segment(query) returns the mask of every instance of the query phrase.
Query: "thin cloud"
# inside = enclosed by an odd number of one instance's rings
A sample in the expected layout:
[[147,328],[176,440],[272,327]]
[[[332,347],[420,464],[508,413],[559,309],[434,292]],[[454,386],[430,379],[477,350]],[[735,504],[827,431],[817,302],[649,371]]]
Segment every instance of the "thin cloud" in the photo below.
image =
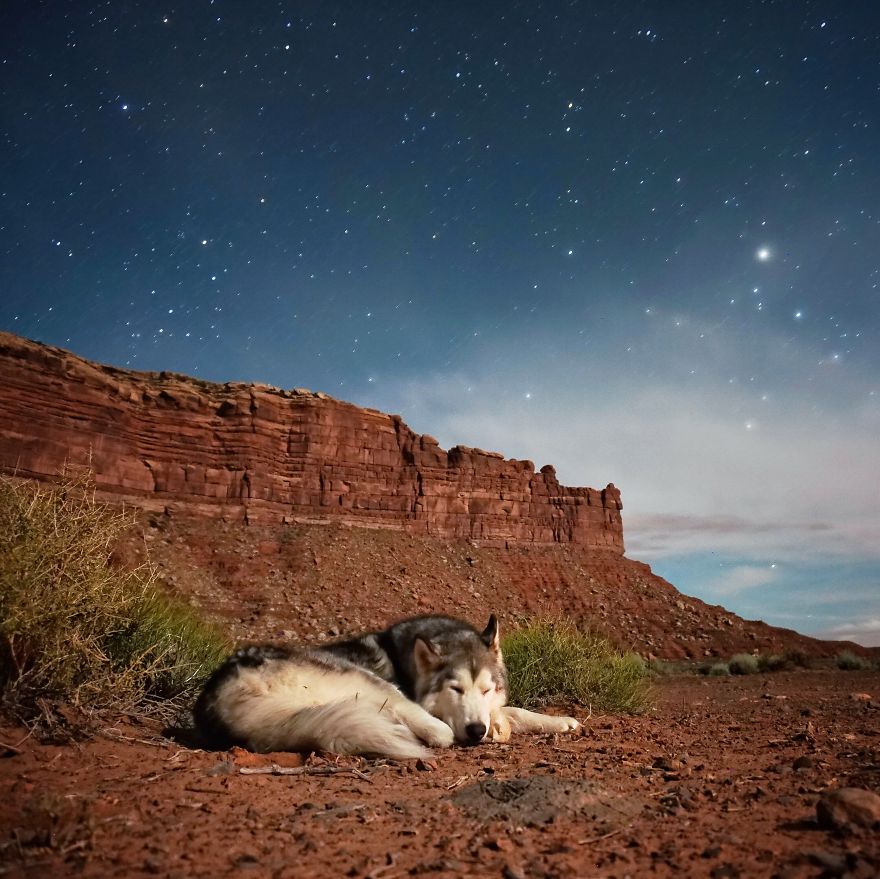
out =
[[880,646],[880,616],[862,621],[846,623],[815,633],[815,637],[830,640],[849,640],[867,646]]
[[779,575],[776,570],[766,566],[748,565],[738,565],[725,571],[714,579],[706,581],[704,585],[704,594],[712,598],[728,598],[762,587],[770,585],[779,580]]

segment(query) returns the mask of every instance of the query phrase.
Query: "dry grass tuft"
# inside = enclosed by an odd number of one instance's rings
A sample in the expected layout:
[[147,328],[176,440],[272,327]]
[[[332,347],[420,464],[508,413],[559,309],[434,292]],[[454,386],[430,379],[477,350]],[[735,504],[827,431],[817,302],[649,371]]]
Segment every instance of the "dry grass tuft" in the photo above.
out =
[[839,670],[852,671],[865,670],[871,668],[871,662],[849,650],[844,650],[837,655],[834,662]]
[[740,653],[735,655],[729,660],[728,665],[731,674],[736,675],[748,675],[758,673],[760,666],[758,657],[747,653]]
[[649,703],[649,672],[643,660],[635,654],[617,651],[607,639],[592,633],[585,633],[569,622],[537,620],[509,634],[503,639],[502,648],[509,676],[509,704],[527,708],[536,707],[555,702],[577,703],[599,711],[637,713],[646,709]]
[[97,502],[88,476],[68,478],[58,487],[44,487],[0,477],[0,695],[7,712],[24,720],[46,713],[45,703],[61,703],[87,711],[105,708],[133,710],[153,702],[190,694],[228,651],[228,643],[217,630],[196,618],[190,609],[165,597],[157,587],[155,573],[148,564],[134,570],[121,570],[109,562],[119,536],[134,523],[129,515]]

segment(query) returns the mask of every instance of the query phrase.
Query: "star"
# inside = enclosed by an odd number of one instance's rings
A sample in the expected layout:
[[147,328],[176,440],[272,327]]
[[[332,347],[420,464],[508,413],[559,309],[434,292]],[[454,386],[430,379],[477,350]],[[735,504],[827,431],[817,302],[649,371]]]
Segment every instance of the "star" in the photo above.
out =
[[770,261],[773,255],[771,249],[766,246],[762,246],[756,251],[755,255],[756,259],[760,262],[766,262]]

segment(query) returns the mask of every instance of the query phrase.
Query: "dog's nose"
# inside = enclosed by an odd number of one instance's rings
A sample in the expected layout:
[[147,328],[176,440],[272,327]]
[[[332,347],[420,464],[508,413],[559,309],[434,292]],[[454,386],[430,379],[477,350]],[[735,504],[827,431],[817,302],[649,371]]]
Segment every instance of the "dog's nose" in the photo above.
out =
[[487,730],[486,726],[482,723],[472,723],[466,725],[465,730],[468,743],[475,744],[481,741],[486,734]]

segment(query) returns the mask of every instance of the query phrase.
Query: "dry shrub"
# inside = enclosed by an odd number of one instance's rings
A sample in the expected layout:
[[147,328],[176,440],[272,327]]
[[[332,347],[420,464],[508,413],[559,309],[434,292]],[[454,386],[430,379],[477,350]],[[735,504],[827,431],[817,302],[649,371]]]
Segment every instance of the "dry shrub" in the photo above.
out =
[[148,565],[129,571],[110,565],[110,555],[121,534],[133,524],[131,516],[96,501],[89,476],[69,477],[59,487],[45,487],[0,477],[0,693],[7,711],[22,719],[37,715],[41,702],[61,702],[84,709],[117,708],[125,711],[144,706],[150,701],[189,694],[225,655],[229,644],[216,630],[197,619],[189,608],[173,601],[158,591],[154,570]]
[[740,653],[735,655],[729,660],[728,665],[731,674],[736,675],[748,675],[757,673],[759,670],[759,661],[758,657],[747,653]]
[[848,671],[865,670],[871,667],[870,661],[857,655],[849,650],[844,650],[837,655],[835,659],[835,663],[838,669]]
[[581,632],[570,622],[537,620],[507,635],[502,641],[502,649],[508,671],[510,704],[527,708],[560,702],[575,703],[601,711],[637,713],[645,710],[649,702],[648,669],[637,654],[618,651],[608,640],[596,634]]
[[790,668],[791,664],[785,656],[776,654],[770,655],[759,655],[758,660],[759,670],[763,672],[774,672],[786,670]]
[[812,659],[803,649],[797,648],[793,648],[788,650],[783,654],[783,658],[788,665],[800,668],[812,668]]

